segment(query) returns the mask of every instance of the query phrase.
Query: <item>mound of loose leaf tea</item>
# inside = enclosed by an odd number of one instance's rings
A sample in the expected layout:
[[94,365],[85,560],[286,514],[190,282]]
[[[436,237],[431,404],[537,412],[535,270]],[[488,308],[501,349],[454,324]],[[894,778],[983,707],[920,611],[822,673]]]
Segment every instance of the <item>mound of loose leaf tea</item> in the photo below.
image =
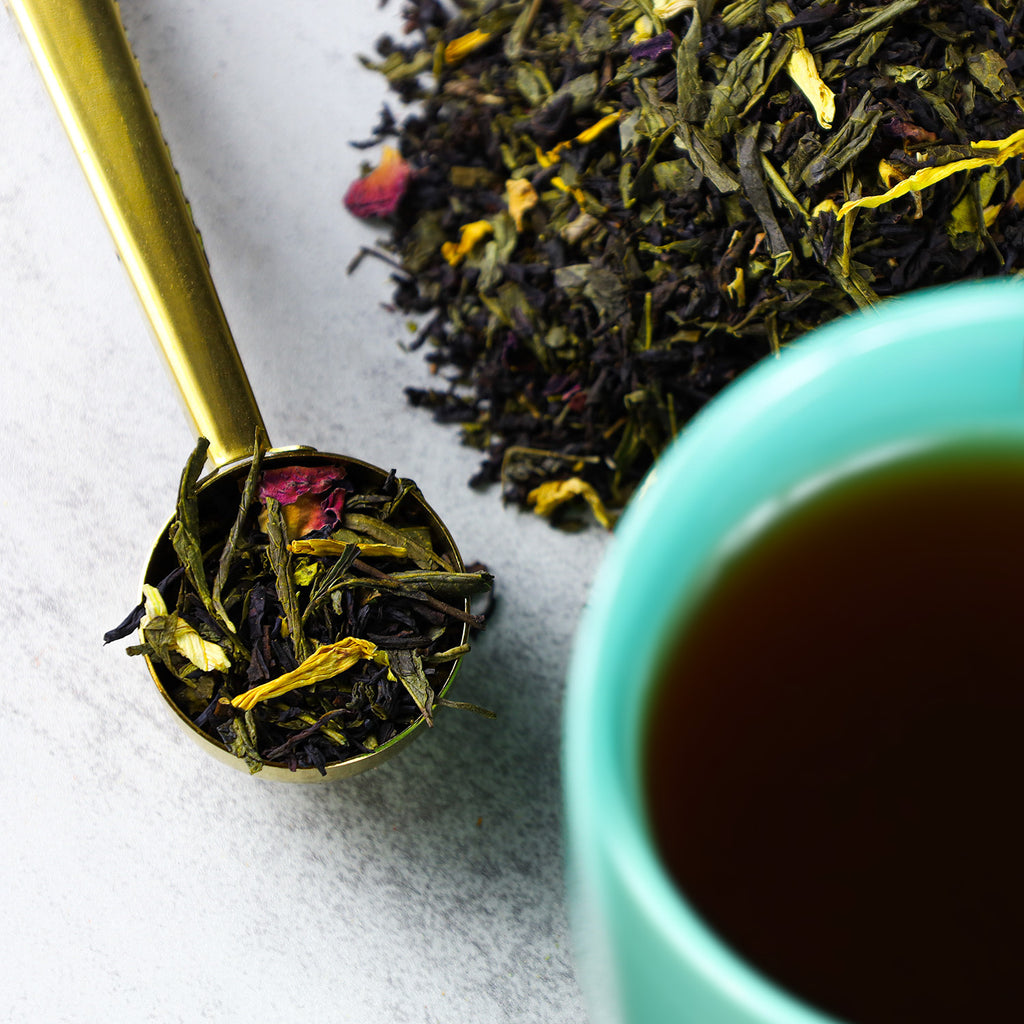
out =
[[141,641],[128,652],[149,657],[166,695],[199,730],[219,740],[255,773],[267,764],[318,769],[374,751],[422,718],[430,726],[437,704],[466,707],[443,696],[459,658],[468,651],[470,629],[483,628],[483,618],[470,612],[468,596],[490,590],[493,578],[481,568],[467,571],[413,483],[352,460],[343,463],[326,456],[266,454],[257,446],[243,487],[230,476],[198,489],[209,443],[202,439],[183,471],[175,517],[153,560],[160,583],[143,585],[143,601],[104,639],[109,642],[139,630]]
[[425,317],[413,347],[423,345],[445,383],[408,393],[487,455],[476,481],[501,481],[505,498],[546,511],[580,497],[596,508],[620,506],[668,442],[704,402],[749,365],[834,317],[920,286],[1018,271],[1024,242],[1022,5],[1001,0],[855,0],[851,2],[740,0],[460,0],[453,14],[433,0],[404,4],[405,35],[379,42],[379,59],[369,60],[412,111],[400,121],[386,109],[371,141],[389,144],[387,164],[355,184],[345,202],[355,214],[389,217],[385,256],[397,264],[395,305]]

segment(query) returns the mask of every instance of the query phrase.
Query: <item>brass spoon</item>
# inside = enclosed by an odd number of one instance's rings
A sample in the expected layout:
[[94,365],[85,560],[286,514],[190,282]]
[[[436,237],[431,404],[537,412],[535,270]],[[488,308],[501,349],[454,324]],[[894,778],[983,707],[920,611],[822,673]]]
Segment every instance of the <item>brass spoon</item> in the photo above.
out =
[[[256,432],[266,430],[213,284],[203,248],[121,22],[116,0],[8,0],[55,104],[169,366],[197,435],[210,439],[209,458],[216,469],[200,484],[200,514],[209,515],[221,503],[237,503],[238,483],[247,473]],[[371,753],[327,765],[325,776],[311,768],[291,771],[283,765],[265,765],[260,776],[291,782],[322,782],[349,776],[380,764],[420,732],[422,718]],[[384,470],[351,457],[318,452],[306,445],[266,452],[265,464],[340,465],[358,489],[375,491],[387,476]],[[154,682],[177,720],[201,746],[219,760],[247,771],[245,764],[214,737],[200,730],[178,709],[165,688],[166,670],[147,658]],[[429,527],[435,549],[459,572],[465,567],[445,524],[419,497],[409,524]],[[177,563],[166,529],[154,545],[143,579],[155,584]],[[454,660],[435,684],[438,698],[447,693],[460,662]],[[466,642],[470,626],[464,624],[456,645]]]

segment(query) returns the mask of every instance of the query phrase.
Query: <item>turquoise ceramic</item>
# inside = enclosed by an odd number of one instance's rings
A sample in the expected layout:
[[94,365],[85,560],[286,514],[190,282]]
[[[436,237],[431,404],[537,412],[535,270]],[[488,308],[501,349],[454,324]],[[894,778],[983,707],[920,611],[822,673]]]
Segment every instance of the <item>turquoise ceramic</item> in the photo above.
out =
[[638,740],[646,694],[667,637],[677,626],[711,561],[739,535],[822,481],[868,462],[954,439],[994,438],[1024,444],[1024,282],[1004,280],[960,284],[887,301],[879,309],[843,318],[748,372],[713,401],[687,428],[651,474],[624,515],[582,617],[571,665],[565,712],[563,764],[566,807],[567,883],[580,981],[594,1022],[625,1024],[834,1024],[743,963],[700,923],[663,871],[646,832],[640,793]]

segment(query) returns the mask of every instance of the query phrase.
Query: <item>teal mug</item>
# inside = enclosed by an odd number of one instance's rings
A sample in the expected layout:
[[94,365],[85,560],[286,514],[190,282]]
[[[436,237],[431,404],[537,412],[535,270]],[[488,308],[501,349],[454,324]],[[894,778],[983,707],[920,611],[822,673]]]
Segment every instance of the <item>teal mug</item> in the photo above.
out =
[[683,625],[709,568],[741,524],[782,496],[828,474],[922,444],[993,440],[1024,448],[1024,283],[1002,279],[956,284],[899,297],[826,326],[744,374],[697,416],[660,460],[625,512],[582,614],[571,661],[564,715],[563,757],[567,890],[579,980],[593,1021],[613,1024],[835,1024],[835,1019],[745,960],[701,916],[664,866],[648,822],[642,769],[645,716],[667,647]]

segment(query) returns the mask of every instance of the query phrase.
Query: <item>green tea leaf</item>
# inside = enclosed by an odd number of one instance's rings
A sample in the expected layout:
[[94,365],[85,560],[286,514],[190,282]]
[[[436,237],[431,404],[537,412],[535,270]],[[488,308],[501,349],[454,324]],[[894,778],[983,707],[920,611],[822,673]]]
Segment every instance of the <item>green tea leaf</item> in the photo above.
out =
[[370,516],[348,512],[343,518],[345,527],[384,543],[399,547],[405,547],[411,559],[421,568],[432,566],[447,570],[451,568],[433,550],[417,540],[415,534],[405,532]]
[[387,654],[388,664],[393,674],[403,685],[415,702],[428,725],[433,725],[433,716],[434,692],[424,672],[422,660],[414,650],[389,650]]
[[770,253],[775,261],[775,274],[780,273],[792,258],[792,252],[772,208],[770,196],[763,177],[758,143],[759,125],[750,125],[739,134],[738,154],[741,180],[747,198],[755,210],[767,236]]
[[266,447],[266,437],[259,430],[254,441],[253,454],[236,517],[226,540],[218,562],[218,570],[214,580],[211,592],[211,600],[214,607],[219,611],[221,619],[230,627],[230,633],[237,635],[237,631],[222,603],[222,594],[234,561],[240,538],[258,489],[263,453]]
[[269,497],[266,501],[266,528],[269,541],[267,548],[267,553],[276,583],[277,595],[282,604],[287,631],[291,638],[298,661],[303,662],[312,654],[312,645],[303,633],[303,616],[292,571],[292,556],[288,548],[287,531],[280,503]]

